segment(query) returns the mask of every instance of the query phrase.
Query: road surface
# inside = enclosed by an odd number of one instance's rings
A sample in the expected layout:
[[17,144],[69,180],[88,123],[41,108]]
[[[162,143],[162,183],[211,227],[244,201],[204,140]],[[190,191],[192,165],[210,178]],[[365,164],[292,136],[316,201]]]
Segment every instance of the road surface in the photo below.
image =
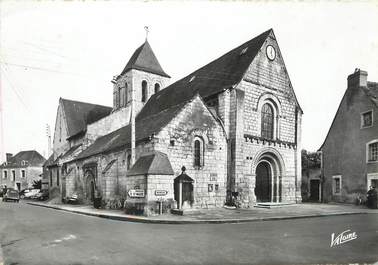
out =
[[[72,264],[76,265],[89,264],[303,264],[326,263],[373,263],[378,261],[378,214],[368,214],[274,221],[265,221],[235,224],[200,224],[178,225],[133,223],[105,219],[81,215],[19,203],[0,203],[0,241],[5,265],[38,264]],[[330,248],[332,232],[335,236],[346,230],[356,233],[357,239]]]

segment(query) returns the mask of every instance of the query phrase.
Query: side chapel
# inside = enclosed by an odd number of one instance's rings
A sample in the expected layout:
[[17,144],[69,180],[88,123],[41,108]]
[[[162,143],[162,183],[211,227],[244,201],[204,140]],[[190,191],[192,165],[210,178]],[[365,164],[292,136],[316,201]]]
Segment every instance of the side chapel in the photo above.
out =
[[53,154],[46,166],[50,189],[55,191],[63,198],[77,194],[83,203],[90,203],[99,193],[106,207],[123,204],[127,211],[151,215],[159,212],[159,201],[164,201],[162,210],[175,209],[220,207],[232,200],[242,207],[251,207],[259,203],[293,203],[301,201],[301,122],[303,113],[293,90],[274,32],[270,29],[225,54],[169,86],[170,76],[162,69],[147,39],[134,53],[121,73],[113,78],[113,108],[64,99],[59,100],[53,147]]

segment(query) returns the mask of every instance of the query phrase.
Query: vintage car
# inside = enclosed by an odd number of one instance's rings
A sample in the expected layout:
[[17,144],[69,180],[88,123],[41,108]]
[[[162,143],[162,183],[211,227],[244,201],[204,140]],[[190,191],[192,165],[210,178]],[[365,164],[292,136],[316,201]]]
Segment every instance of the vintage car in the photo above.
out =
[[19,192],[17,190],[11,189],[7,189],[7,192],[3,195],[3,199],[1,199],[5,202],[8,201],[12,201],[19,202]]

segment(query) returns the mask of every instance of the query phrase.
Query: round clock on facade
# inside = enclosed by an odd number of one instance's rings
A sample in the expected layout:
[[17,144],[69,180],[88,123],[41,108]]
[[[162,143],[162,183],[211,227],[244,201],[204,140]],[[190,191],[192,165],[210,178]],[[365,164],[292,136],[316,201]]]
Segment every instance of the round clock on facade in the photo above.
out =
[[272,45],[268,45],[266,48],[266,52],[268,59],[273,60],[274,60],[276,56],[276,52],[274,47]]

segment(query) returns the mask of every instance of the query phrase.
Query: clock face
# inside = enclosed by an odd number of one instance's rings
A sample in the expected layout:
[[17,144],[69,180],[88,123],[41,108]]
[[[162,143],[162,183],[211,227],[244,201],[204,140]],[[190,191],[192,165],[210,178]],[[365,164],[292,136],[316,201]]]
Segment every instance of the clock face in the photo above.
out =
[[267,56],[270,60],[274,60],[276,56],[276,52],[273,46],[269,45],[266,48],[266,52]]

